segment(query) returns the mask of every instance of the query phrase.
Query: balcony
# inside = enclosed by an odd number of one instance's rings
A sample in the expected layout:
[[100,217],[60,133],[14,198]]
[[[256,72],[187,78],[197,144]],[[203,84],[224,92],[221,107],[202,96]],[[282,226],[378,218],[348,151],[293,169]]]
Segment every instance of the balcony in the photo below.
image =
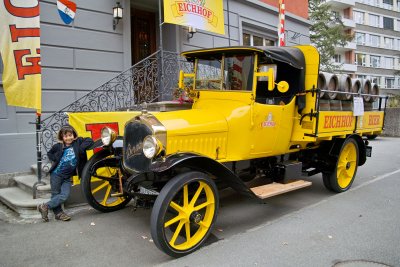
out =
[[347,29],[350,28],[355,28],[356,26],[356,24],[354,20],[345,18],[342,17],[341,19],[345,28]]
[[345,46],[337,46],[335,47],[335,51],[340,52],[352,51],[357,49],[357,45],[353,40],[352,42],[348,42]]
[[355,5],[355,0],[325,0],[325,2],[335,8],[340,9],[345,9],[350,7],[354,7]]
[[340,66],[340,70],[347,73],[356,73],[357,71],[357,65],[353,64],[341,63],[334,62],[333,64],[337,66]]

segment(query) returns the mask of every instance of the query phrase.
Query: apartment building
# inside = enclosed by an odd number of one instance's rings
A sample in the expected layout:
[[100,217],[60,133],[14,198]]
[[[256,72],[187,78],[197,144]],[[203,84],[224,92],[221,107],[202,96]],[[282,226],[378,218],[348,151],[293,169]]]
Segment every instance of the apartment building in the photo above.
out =
[[333,60],[336,64],[340,64],[342,72],[351,74],[355,77],[362,78],[369,78],[373,82],[379,85],[383,94],[396,95],[400,95],[400,0],[327,0],[326,3],[330,4],[332,9],[342,20],[348,33],[354,34],[354,40],[350,42],[345,46],[336,48],[336,54]]
[[[163,23],[162,10],[162,0],[72,0],[78,5],[74,21],[68,25],[61,20],[57,8],[57,0],[40,0],[40,8],[42,84],[42,120],[60,110],[108,81],[144,58],[154,53],[161,48],[161,40],[163,50],[179,53],[186,50],[203,48],[242,45],[277,45],[278,7],[278,0],[223,0],[225,34],[217,34],[201,30],[190,33],[188,27]],[[35,121],[34,111],[19,107],[7,106],[0,77],[0,151],[0,173],[5,173],[29,170],[30,165],[36,163],[35,125],[28,124]],[[306,44],[310,42],[309,37],[308,0],[286,1],[286,45]],[[123,18],[117,21],[113,20],[113,9],[118,1],[123,8]],[[186,2],[201,3],[215,0],[185,0]],[[3,70],[0,62],[0,76]]]
[[357,73],[357,77],[368,77],[374,82],[380,85],[381,91],[387,94],[400,94],[400,4],[400,0],[362,0],[356,2],[353,12],[354,20],[356,24],[355,37],[355,41],[357,45],[356,55]]

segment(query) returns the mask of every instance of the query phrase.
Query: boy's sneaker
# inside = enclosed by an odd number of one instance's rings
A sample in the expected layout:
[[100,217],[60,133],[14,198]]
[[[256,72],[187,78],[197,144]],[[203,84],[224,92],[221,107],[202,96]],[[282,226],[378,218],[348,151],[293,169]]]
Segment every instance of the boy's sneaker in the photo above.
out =
[[43,203],[37,206],[37,210],[41,213],[42,218],[44,222],[48,222],[49,221],[48,216],[48,209],[49,209],[47,204]]
[[55,218],[56,220],[67,221],[68,221],[72,218],[70,216],[63,212],[61,212],[57,214],[56,213]]

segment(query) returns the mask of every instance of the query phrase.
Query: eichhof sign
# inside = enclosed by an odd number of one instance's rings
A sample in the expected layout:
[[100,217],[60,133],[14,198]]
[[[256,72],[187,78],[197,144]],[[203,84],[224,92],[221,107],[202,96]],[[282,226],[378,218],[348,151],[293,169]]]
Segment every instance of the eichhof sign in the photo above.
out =
[[185,0],[181,1],[171,0],[164,0],[164,22],[186,26],[190,26],[195,28],[220,34],[225,34],[224,20],[223,13],[223,0]]

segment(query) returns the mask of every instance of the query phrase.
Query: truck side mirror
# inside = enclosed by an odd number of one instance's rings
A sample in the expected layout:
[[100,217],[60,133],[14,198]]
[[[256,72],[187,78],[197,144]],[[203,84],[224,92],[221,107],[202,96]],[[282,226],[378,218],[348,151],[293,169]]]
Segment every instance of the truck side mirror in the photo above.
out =
[[185,78],[194,78],[195,76],[195,74],[193,73],[184,73],[183,70],[180,70],[179,75],[178,88],[184,89],[184,82]]
[[256,76],[258,81],[268,81],[268,90],[271,91],[275,88],[275,75],[277,66],[274,64],[266,64],[264,65],[260,65],[259,70],[255,75]]

